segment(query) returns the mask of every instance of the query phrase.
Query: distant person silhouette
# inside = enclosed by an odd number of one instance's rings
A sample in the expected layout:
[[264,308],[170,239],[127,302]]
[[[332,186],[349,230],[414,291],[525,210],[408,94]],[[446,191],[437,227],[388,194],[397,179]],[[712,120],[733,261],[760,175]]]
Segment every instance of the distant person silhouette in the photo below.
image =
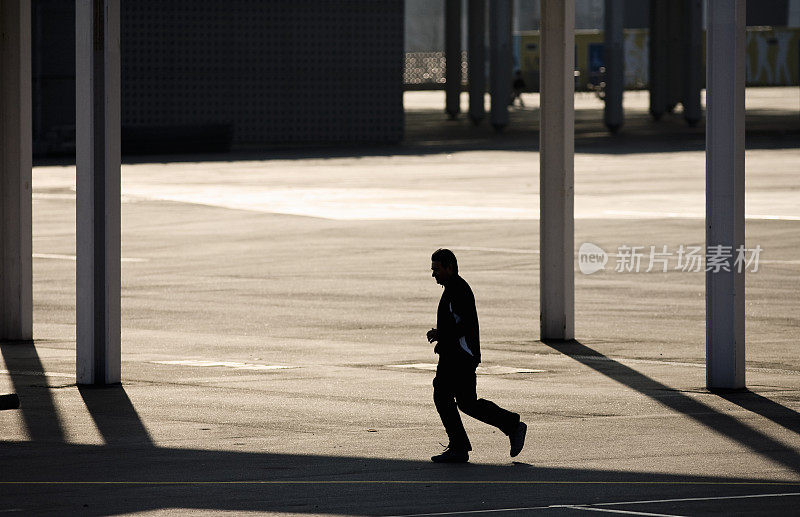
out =
[[515,100],[519,100],[520,107],[524,107],[524,102],[521,95],[525,88],[525,83],[522,74],[521,70],[516,70],[514,75],[514,79],[512,85],[513,91],[512,96],[509,103],[510,107],[514,105]]
[[520,419],[520,415],[501,408],[491,401],[476,398],[476,369],[480,361],[479,327],[474,296],[468,283],[459,276],[457,260],[453,252],[447,249],[439,249],[432,254],[432,277],[445,288],[437,309],[437,327],[427,332],[427,338],[430,343],[436,342],[434,352],[440,355],[433,384],[435,405],[449,438],[449,444],[443,453],[432,457],[432,461],[440,463],[467,463],[472,448],[460,417],[459,410],[481,421],[496,427],[509,437],[511,446],[510,455],[515,458],[523,448],[527,426]]

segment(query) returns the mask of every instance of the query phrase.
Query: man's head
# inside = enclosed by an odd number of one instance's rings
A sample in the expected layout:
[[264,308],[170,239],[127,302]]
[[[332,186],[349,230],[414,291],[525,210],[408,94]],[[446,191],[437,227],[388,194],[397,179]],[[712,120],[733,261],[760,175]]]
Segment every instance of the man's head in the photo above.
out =
[[458,275],[458,267],[457,260],[453,252],[448,249],[438,249],[432,254],[431,259],[432,263],[431,267],[432,273],[432,277],[435,278],[438,284],[445,285],[454,276]]

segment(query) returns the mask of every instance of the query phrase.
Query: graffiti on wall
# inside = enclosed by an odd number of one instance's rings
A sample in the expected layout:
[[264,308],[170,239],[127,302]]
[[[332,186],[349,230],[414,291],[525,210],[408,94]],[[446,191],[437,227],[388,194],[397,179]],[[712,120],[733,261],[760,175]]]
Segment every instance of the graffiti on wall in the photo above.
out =
[[624,31],[624,44],[625,82],[626,88],[633,89],[639,89],[644,88],[648,85],[649,71],[649,31],[642,29],[635,29]]
[[[603,32],[595,30],[578,30],[575,37],[576,45],[576,90],[586,90],[595,87],[602,81],[601,70],[604,66],[603,51]],[[648,44],[649,38],[647,29],[629,29],[624,32],[625,83],[627,89],[638,89],[646,87],[648,78]],[[531,85],[533,90],[538,90],[539,78],[539,32],[527,32],[521,34],[518,40],[521,68],[526,85]]]
[[[800,28],[775,28],[753,27],[747,29],[746,44],[747,86],[790,86],[800,84]],[[598,30],[576,31],[576,90],[587,90],[597,86],[602,79],[601,72],[603,65],[603,32]],[[624,37],[625,87],[629,89],[647,88],[649,81],[649,31],[645,29],[625,29]],[[522,32],[518,40],[521,69],[526,83],[533,91],[538,91],[539,77],[539,31]]]
[[796,29],[776,28],[778,29],[758,29],[748,30],[746,43],[747,55],[746,65],[747,69],[746,76],[748,85],[759,85],[763,86],[774,85],[798,85],[798,66],[800,46],[800,30]]

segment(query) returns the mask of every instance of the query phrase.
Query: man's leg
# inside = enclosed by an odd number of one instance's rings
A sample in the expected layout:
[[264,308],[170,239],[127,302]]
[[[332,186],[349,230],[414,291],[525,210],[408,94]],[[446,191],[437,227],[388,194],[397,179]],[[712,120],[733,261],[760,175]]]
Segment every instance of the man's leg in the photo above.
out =
[[449,439],[449,447],[454,450],[472,451],[472,448],[460,417],[451,384],[445,375],[442,375],[438,369],[437,374],[433,381],[434,391],[434,402]]
[[476,390],[476,379],[475,370],[463,372],[459,377],[459,383],[455,394],[458,408],[466,414],[483,422],[498,428],[505,434],[510,436],[517,428],[520,422],[520,415],[507,410],[486,399],[477,399]]
[[517,427],[520,421],[520,415],[509,411],[486,399],[478,399],[470,402],[459,400],[458,407],[466,414],[483,422],[498,428],[506,435],[510,435]]

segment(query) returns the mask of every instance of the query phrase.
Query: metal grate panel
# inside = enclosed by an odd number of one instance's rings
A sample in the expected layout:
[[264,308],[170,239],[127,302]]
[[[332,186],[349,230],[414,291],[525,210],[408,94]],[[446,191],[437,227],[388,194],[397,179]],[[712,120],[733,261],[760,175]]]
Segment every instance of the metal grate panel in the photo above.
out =
[[234,145],[303,142],[383,142],[400,140],[403,129],[403,0],[304,0],[282,1],[244,0],[122,0],[122,37],[123,125],[134,128],[215,125],[231,125]]

